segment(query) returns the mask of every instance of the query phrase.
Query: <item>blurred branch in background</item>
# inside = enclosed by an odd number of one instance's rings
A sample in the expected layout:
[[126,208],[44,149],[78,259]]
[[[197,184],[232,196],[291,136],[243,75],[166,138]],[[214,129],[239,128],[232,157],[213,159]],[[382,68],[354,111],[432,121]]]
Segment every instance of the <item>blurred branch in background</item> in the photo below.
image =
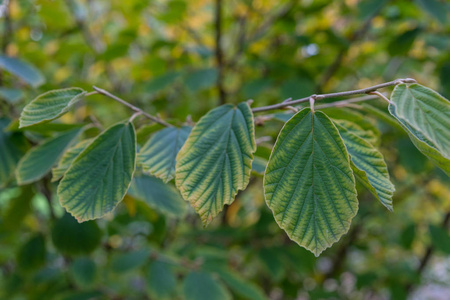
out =
[[327,85],[330,80],[334,76],[341,66],[344,61],[345,57],[349,51],[350,48],[357,42],[364,37],[371,27],[372,22],[374,18],[378,15],[384,6],[383,4],[378,6],[376,10],[367,18],[360,28],[351,35],[348,40],[349,45],[339,51],[333,62],[323,73],[323,77],[319,82],[316,88],[317,92],[320,93],[325,89]]
[[[76,2],[73,0],[66,0],[66,3],[70,11],[76,22],[78,28],[81,32],[85,40],[87,45],[91,48],[95,55],[101,54],[106,50],[106,45],[102,41],[101,37],[94,35],[86,22],[85,18],[76,12]],[[125,85],[123,81],[119,79],[115,73],[111,64],[105,61],[104,64],[106,74],[111,84],[114,91],[121,92],[125,90]]]
[[215,55],[218,72],[217,84],[217,88],[219,93],[219,104],[222,104],[226,103],[226,94],[224,86],[224,66],[225,64],[223,55],[222,42],[222,21],[223,23],[222,17],[223,11],[222,4],[222,0],[216,0],[215,13]]
[[[431,260],[431,258],[435,250],[433,245],[431,245],[427,247],[425,252],[421,259],[418,267],[416,271],[417,275],[420,277],[427,266]],[[441,226],[446,232],[449,228],[450,220],[450,211],[448,211],[444,216]],[[410,293],[412,292],[414,288],[414,284],[409,284],[405,287],[409,294]]]

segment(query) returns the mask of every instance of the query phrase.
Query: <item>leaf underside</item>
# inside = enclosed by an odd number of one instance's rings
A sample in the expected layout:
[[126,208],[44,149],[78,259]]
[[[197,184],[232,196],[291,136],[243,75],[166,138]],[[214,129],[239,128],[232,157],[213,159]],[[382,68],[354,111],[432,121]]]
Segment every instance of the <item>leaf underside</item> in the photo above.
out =
[[85,96],[86,92],[80,88],[70,88],[64,89],[50,91],[43,94],[34,99],[24,107],[20,117],[20,128],[26,127],[51,121],[59,117],[68,111],[71,107]]
[[134,127],[131,123],[119,123],[111,127],[101,134],[82,151],[73,162],[65,174],[58,187],[58,194],[61,205],[80,222],[101,217],[107,213],[112,211],[124,197],[130,185],[135,168],[136,146],[136,139]]
[[170,181],[175,175],[176,157],[179,151],[184,144],[190,133],[192,128],[188,126],[185,126],[180,128],[172,127],[162,129],[153,135],[142,148],[139,153],[137,159],[137,163],[142,167],[143,171],[159,178],[166,182]]
[[353,126],[348,127],[346,122],[338,122],[336,124],[344,143],[351,158],[352,168],[356,176],[360,181],[388,210],[393,211],[392,199],[395,189],[390,180],[387,166],[381,153],[370,143],[357,134],[361,131],[355,131]]
[[254,126],[253,115],[247,103],[241,103],[236,107],[229,104],[221,106],[212,110],[202,118],[193,129],[185,144],[178,153],[176,165],[176,184],[184,199],[190,202],[200,216],[205,226],[209,224],[219,213],[225,204],[231,204],[238,190],[244,190],[249,181],[253,157],[256,147],[254,135]]
[[351,221],[358,209],[357,195],[355,187],[355,180],[350,165],[349,156],[337,129],[326,115],[321,112],[311,112],[310,108],[305,108],[292,117],[284,126],[279,135],[269,161],[264,179],[264,188],[266,201],[280,227],[285,230],[289,237],[300,245],[311,251],[317,256],[324,250],[340,239],[340,237],[348,231]]
[[416,147],[434,163],[450,175],[450,102],[439,94],[428,88],[417,84],[412,84],[408,86],[404,83],[396,86],[391,96],[391,102],[389,106],[389,111],[399,122],[408,134]]
[[135,198],[143,201],[153,208],[169,216],[181,217],[185,214],[187,203],[182,198],[177,190],[172,185],[166,184],[161,180],[157,178],[143,175],[145,176],[134,177],[131,185],[128,194]]

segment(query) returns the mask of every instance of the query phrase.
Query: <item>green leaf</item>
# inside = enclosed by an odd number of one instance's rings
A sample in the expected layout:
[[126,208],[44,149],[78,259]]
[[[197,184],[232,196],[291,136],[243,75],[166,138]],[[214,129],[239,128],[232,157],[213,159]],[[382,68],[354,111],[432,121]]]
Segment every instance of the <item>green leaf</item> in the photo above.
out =
[[190,272],[186,277],[183,283],[183,289],[184,295],[186,300],[228,300],[232,298],[228,290],[224,286],[208,273],[202,272]]
[[437,20],[443,24],[446,24],[448,20],[447,16],[448,12],[448,3],[445,3],[445,1],[433,0],[416,0],[416,1],[419,5],[421,7],[427,12],[437,19]]
[[324,250],[340,239],[340,237],[348,231],[351,221],[358,209],[357,195],[355,187],[355,180],[350,165],[349,155],[337,129],[326,115],[321,112],[312,112],[308,107],[299,112],[286,123],[281,131],[271,154],[264,179],[264,186],[266,201],[280,227],[285,230],[289,237],[300,245],[311,251],[317,256]]
[[58,187],[58,194],[61,205],[80,222],[93,219],[99,218],[112,211],[124,197],[131,183],[135,168],[136,146],[136,139],[134,127],[132,123],[119,123],[110,127],[100,135],[83,150],[74,161],[66,172]]
[[241,103],[236,107],[230,104],[219,106],[203,116],[193,129],[185,144],[178,153],[176,167],[176,184],[184,199],[190,202],[200,216],[205,226],[209,224],[219,213],[225,204],[231,204],[238,190],[244,190],[249,181],[253,154],[256,150],[253,115],[247,103]]
[[26,127],[50,121],[55,119],[66,113],[74,104],[83,99],[87,92],[80,88],[67,88],[69,89],[52,90],[40,95],[25,106],[20,117],[20,128]]
[[388,210],[393,211],[392,199],[395,189],[390,180],[388,170],[382,154],[370,143],[360,136],[361,131],[350,122],[337,121],[336,124],[347,150],[350,155],[353,169],[356,176],[361,182]]
[[95,280],[97,272],[95,262],[88,258],[82,257],[84,258],[77,258],[72,264],[70,270],[75,282],[80,286],[85,287],[92,286]]
[[217,69],[211,68],[206,69],[202,69],[193,71],[187,73],[185,79],[184,77],[184,82],[190,91],[194,92],[198,92],[205,89],[212,87],[217,80],[218,74]]
[[111,267],[112,271],[118,273],[122,273],[127,272],[140,267],[146,263],[150,256],[150,252],[147,250],[137,250],[139,251],[134,251],[126,253],[122,253],[114,255],[111,262]]
[[429,230],[433,246],[447,255],[450,254],[450,236],[447,227],[445,229],[434,225],[430,225]]
[[161,212],[170,216],[180,217],[184,216],[186,209],[186,205],[179,193],[172,185],[166,184],[157,178],[143,175],[134,178],[128,192],[129,195],[146,203],[151,207]]
[[75,255],[88,254],[95,250],[100,244],[102,234],[96,222],[92,221],[79,224],[70,214],[65,214],[53,224],[51,234],[53,243],[56,249],[64,254]]
[[16,197],[12,198],[9,202],[9,204],[5,210],[2,218],[2,227],[7,230],[16,230],[21,229],[21,224],[24,219],[31,211],[31,203],[33,198],[35,194],[32,188],[32,185],[28,185],[20,188],[20,194]]
[[177,281],[174,273],[170,265],[167,263],[159,261],[153,261],[149,266],[147,272],[147,287],[149,291],[151,297],[155,299],[172,299],[176,286]]
[[179,151],[184,144],[190,133],[192,128],[188,126],[184,126],[180,128],[172,127],[162,129],[153,135],[142,148],[139,153],[137,159],[138,165],[142,166],[144,172],[146,172],[161,179],[166,182],[170,181],[175,175],[176,158]]
[[397,122],[395,118],[394,118],[388,113],[384,110],[382,110],[372,105],[366,103],[362,103],[358,105],[360,106],[367,112],[371,115],[375,116],[379,120],[399,130],[403,130],[403,127]]
[[33,182],[38,180],[45,176],[59,159],[72,142],[81,132],[82,128],[77,128],[58,135],[55,137],[47,139],[41,144],[31,149],[19,162],[16,172],[17,183],[21,185]]
[[169,72],[154,78],[147,84],[146,84],[144,88],[146,93],[154,94],[173,84],[180,75],[180,73],[178,72]]
[[0,55],[0,69],[3,69],[20,78],[25,82],[33,87],[38,87],[44,83],[45,79],[40,71],[33,66],[23,61],[16,58],[4,56],[5,55]]
[[241,297],[245,299],[256,300],[261,300],[268,299],[261,288],[255,284],[246,280],[246,279],[239,274],[231,270],[226,269],[217,270],[217,272],[221,278],[230,289],[236,294]]
[[394,37],[388,45],[387,47],[388,53],[392,56],[407,56],[408,53],[412,47],[415,40],[421,31],[421,28],[418,27],[413,29],[406,31],[399,35]]
[[4,131],[8,126],[10,122],[9,120],[4,118],[0,118],[0,188],[1,188],[7,185],[13,177],[17,165],[22,156],[24,155],[28,147],[26,139],[22,133],[16,133]]
[[374,123],[374,120],[370,118],[370,117],[352,109],[347,108],[343,107],[336,108],[336,107],[325,108],[324,110],[328,116],[334,120],[338,120],[349,121],[358,126],[363,130],[367,132],[366,134],[372,136],[370,139],[371,143],[375,146],[379,145],[379,140],[381,135],[380,131]]
[[87,146],[91,141],[92,143],[92,139],[88,139],[80,142],[70,148],[64,153],[56,167],[52,169],[52,182],[58,181],[58,180],[62,178],[64,174],[76,158]]
[[333,120],[335,124],[336,123],[344,127],[349,131],[354,134],[363,139],[372,145],[377,145],[378,141],[378,137],[374,135],[372,131],[366,130],[365,130],[356,123],[350,121],[344,120]]
[[397,119],[408,134],[416,147],[434,163],[448,174],[450,174],[450,102],[446,99],[434,91],[421,85],[415,84],[408,86],[405,84],[399,84],[395,88],[391,96],[391,102],[389,106],[389,112]]
[[17,254],[17,265],[21,270],[28,271],[37,269],[45,264],[46,256],[45,237],[41,234],[36,234],[31,237],[19,250]]
[[255,156],[253,161],[252,164],[252,171],[256,173],[256,174],[263,175],[265,172],[266,166],[268,162],[266,159],[256,156]]
[[10,103],[15,103],[21,99],[23,98],[24,94],[21,90],[17,89],[7,88],[0,88],[0,98],[4,99]]

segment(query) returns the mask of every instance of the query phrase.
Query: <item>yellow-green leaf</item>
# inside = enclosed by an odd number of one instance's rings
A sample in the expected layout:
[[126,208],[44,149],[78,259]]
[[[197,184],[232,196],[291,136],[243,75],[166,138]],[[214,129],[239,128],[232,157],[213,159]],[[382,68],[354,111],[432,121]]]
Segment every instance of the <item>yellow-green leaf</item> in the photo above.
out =
[[348,231],[352,218],[357,214],[358,204],[354,176],[351,169],[349,155],[337,129],[326,115],[321,112],[312,112],[309,108],[305,108],[292,117],[284,126],[279,135],[269,160],[264,179],[264,188],[266,201],[280,227],[285,230],[289,237],[294,241],[312,252],[317,256],[324,250],[340,239]]
[[188,126],[184,126],[180,128],[172,127],[162,129],[153,135],[142,148],[139,153],[137,159],[137,163],[142,167],[143,171],[159,178],[166,182],[170,181],[175,175],[176,158],[179,151],[184,144],[190,133],[192,128]]
[[340,122],[336,122],[337,127],[350,155],[354,172],[357,177],[360,181],[388,210],[393,211],[392,200],[393,194],[395,190],[394,186],[390,180],[388,170],[382,154],[370,143],[362,137],[358,135],[361,131],[353,129],[357,128],[350,122]]
[[219,213],[225,204],[231,204],[238,190],[243,190],[248,184],[252,165],[253,155],[256,149],[253,115],[247,103],[240,103],[237,107],[229,104],[218,107],[212,110],[199,121],[193,129],[185,144],[178,153],[176,165],[176,184],[184,199],[188,200],[200,216],[204,225],[209,224]]
[[65,174],[58,187],[58,194],[61,205],[80,222],[102,217],[107,213],[112,211],[124,197],[130,185],[135,169],[136,145],[136,140],[134,126],[129,122],[113,125],[100,135],[81,152],[73,162]]
[[25,106],[20,117],[20,128],[26,127],[50,121],[55,119],[66,113],[71,107],[85,96],[86,92],[80,88],[66,88],[68,89],[52,90],[40,95]]
[[23,156],[23,157],[19,162],[16,172],[17,183],[21,185],[36,181],[40,179],[49,172],[66,150],[78,136],[82,130],[81,128],[76,128],[53,137],[46,140],[41,144],[33,148]]

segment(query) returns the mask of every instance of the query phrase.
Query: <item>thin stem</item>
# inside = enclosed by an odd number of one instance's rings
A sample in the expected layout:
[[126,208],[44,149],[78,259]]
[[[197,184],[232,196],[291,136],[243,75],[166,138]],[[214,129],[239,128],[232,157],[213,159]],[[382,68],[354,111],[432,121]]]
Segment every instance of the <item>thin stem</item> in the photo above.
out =
[[84,96],[86,97],[97,94],[99,94],[99,92],[95,91],[93,91],[88,93]]
[[370,94],[376,95],[384,100],[389,103],[391,102],[387,97],[378,91],[374,91],[369,93]]
[[93,86],[93,89],[99,93],[112,99],[128,107],[133,110],[133,111],[138,112],[154,122],[155,122],[164,126],[168,127],[172,127],[172,125],[164,121],[157,117],[151,115],[145,112],[141,109],[135,106],[116,96],[103,89]]
[[142,115],[142,112],[138,111],[139,112],[135,112],[130,118],[129,121],[130,123],[133,122],[134,119],[140,115]]
[[348,96],[361,94],[365,94],[373,92],[381,88],[383,88],[396,85],[400,83],[416,83],[416,80],[409,78],[404,79],[399,79],[381,84],[376,85],[367,88],[349,91],[333,93],[325,94],[313,95],[306,97],[290,101],[284,101],[280,103],[272,105],[254,108],[252,109],[253,113],[258,112],[273,110],[283,108],[287,106],[292,106],[292,105],[310,101],[310,98],[314,98],[315,100],[319,100],[329,98]]

